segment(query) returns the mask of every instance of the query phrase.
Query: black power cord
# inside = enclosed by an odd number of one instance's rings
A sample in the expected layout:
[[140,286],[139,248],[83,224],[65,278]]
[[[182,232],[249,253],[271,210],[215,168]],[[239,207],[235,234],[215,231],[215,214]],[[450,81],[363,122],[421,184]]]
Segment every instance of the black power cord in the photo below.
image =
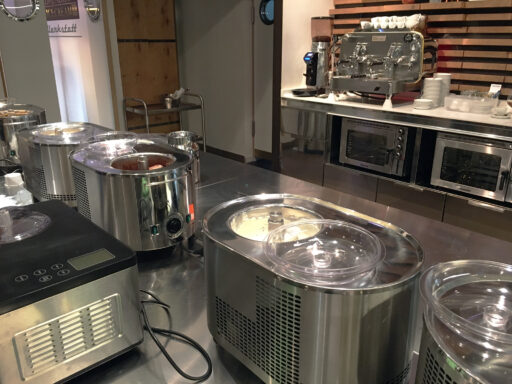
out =
[[[141,312],[144,323],[144,329],[148,332],[155,343],[175,370],[183,377],[189,380],[197,382],[202,382],[209,378],[212,373],[213,367],[211,359],[206,350],[193,339],[179,332],[167,329],[152,327],[149,321],[145,306],[147,304],[155,304],[163,308],[170,317],[170,306],[161,300],[152,292],[145,290],[141,290],[139,291],[151,297],[154,300],[141,300]],[[157,337],[157,335],[168,337],[170,339],[175,339],[189,345],[200,353],[204,358],[208,366],[207,370],[203,375],[197,376],[193,376],[188,374],[181,369],[170,355]]]

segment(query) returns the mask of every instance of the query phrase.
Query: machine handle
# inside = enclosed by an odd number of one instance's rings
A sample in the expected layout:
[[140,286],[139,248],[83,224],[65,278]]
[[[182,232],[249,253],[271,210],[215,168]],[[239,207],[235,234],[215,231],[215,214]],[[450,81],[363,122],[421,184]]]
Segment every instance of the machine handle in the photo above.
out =
[[505,183],[509,178],[510,174],[510,172],[508,171],[502,171],[500,180],[499,189],[500,191],[504,189]]
[[468,200],[468,205],[475,207],[486,209],[496,212],[500,213],[504,213],[505,211],[505,209],[491,204],[478,201],[474,200]]
[[410,188],[419,192],[424,192],[425,190],[426,189],[415,184],[399,182],[394,182],[395,185],[405,187]]
[[174,178],[165,180],[163,181],[153,182],[146,184],[149,187],[157,186],[167,184],[184,178],[188,176],[189,173],[191,173],[191,171],[189,172],[187,172],[187,174]]

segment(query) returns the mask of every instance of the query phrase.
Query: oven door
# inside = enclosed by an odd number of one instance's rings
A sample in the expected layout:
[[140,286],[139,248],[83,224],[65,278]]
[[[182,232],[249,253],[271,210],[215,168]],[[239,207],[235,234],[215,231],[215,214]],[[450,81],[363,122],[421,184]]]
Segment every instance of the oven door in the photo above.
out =
[[479,143],[471,139],[460,138],[440,135],[437,139],[431,181],[432,185],[443,187],[499,201],[504,201],[509,181],[512,159],[512,147],[504,143],[493,144]]
[[385,124],[351,119],[343,119],[341,132],[340,155],[339,159],[340,163],[352,165],[392,175],[403,176],[404,166],[405,149],[407,144],[407,128]]

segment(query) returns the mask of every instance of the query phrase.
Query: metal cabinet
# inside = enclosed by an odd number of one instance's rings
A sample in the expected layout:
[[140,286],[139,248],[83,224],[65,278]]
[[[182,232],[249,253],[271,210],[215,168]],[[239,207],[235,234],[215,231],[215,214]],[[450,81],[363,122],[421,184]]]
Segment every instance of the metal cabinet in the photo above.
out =
[[376,201],[382,204],[390,206],[440,221],[443,219],[443,212],[445,201],[445,194],[431,191],[421,187],[415,186],[411,184],[400,183],[379,179],[378,182]]
[[373,201],[376,201],[378,179],[374,176],[365,174],[354,170],[336,165],[329,164],[325,164],[324,171],[324,186],[330,188],[362,198]]
[[507,241],[511,241],[512,237],[512,210],[474,200],[452,196],[447,196],[444,213],[444,222],[501,239]]

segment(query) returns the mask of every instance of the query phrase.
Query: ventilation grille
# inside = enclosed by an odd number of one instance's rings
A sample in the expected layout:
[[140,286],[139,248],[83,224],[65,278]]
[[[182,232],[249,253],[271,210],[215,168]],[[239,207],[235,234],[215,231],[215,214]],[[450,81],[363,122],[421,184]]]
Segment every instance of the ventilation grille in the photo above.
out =
[[87,218],[91,219],[87,188],[85,173],[81,170],[73,166],[72,169],[73,176],[75,187],[77,206],[78,212]]
[[94,349],[111,341],[119,336],[121,332],[119,318],[119,295],[116,294],[66,314],[30,329],[16,334],[14,338],[20,371],[25,379],[43,372],[61,363],[89,352]]
[[436,359],[429,347],[426,350],[426,359],[424,369],[422,373],[422,377],[420,382],[423,384],[460,384],[453,380],[450,376],[441,366]]
[[74,201],[76,198],[75,194],[49,194],[47,190],[46,179],[45,173],[43,168],[34,168],[34,176],[37,183],[35,187],[39,189],[41,200],[53,200],[70,201]]
[[411,363],[409,362],[404,370],[398,375],[394,378],[385,382],[385,384],[405,384],[409,382],[409,378],[410,368]]
[[278,384],[299,384],[300,332],[300,321],[301,297],[274,287],[260,278],[256,276],[256,323],[216,296],[217,324],[218,332],[239,351],[268,375]]

